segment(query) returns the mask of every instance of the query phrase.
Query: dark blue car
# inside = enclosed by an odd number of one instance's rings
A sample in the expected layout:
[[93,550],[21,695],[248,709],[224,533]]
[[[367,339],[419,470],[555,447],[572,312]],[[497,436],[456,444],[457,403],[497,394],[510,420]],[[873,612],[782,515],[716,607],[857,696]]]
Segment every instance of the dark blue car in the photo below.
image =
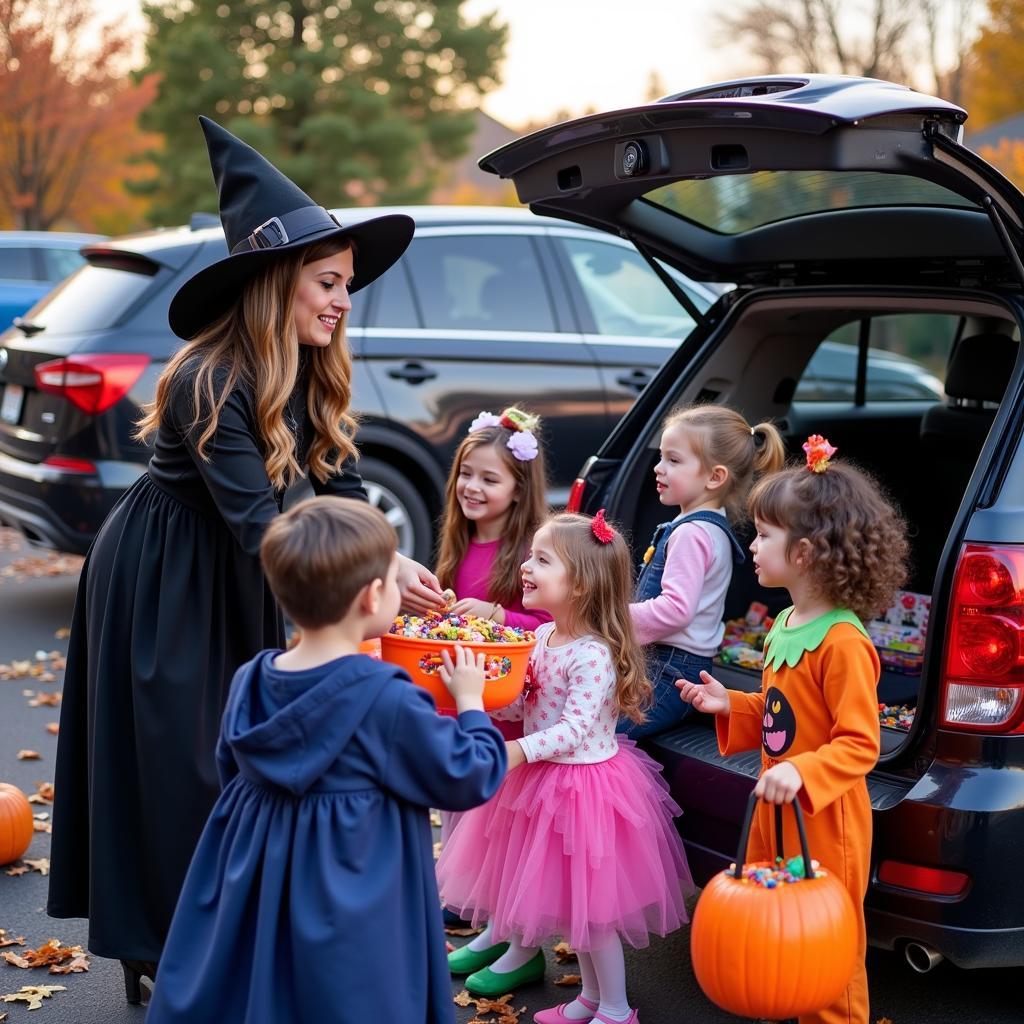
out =
[[0,331],[7,329],[16,317],[23,315],[57,283],[85,264],[85,258],[78,252],[83,245],[102,240],[100,235],[50,232],[9,231],[0,233]]
[[[631,528],[638,555],[664,512],[651,485],[661,421],[676,403],[727,402],[753,422],[774,419],[796,457],[804,437],[820,432],[875,475],[900,505],[910,527],[912,570],[906,605],[893,607],[894,629],[930,604],[930,616],[916,654],[884,649],[879,702],[905,704],[914,712],[909,728],[882,724],[882,754],[868,781],[874,812],[872,871],[866,906],[870,942],[899,951],[921,972],[945,957],[963,967],[1024,965],[1024,904],[1016,881],[1024,842],[1024,364],[1020,341],[1024,315],[1024,194],[961,143],[964,109],[879,80],[799,75],[730,82],[556,125],[485,156],[482,167],[513,180],[520,198],[539,214],[558,216],[629,239],[642,253],[700,281],[738,284],[704,313],[690,309],[698,325],[676,348],[577,479],[569,505],[591,513],[602,507]],[[735,856],[739,822],[760,762],[759,751],[723,758],[706,715],[695,714],[649,742],[685,812],[680,823],[695,876],[702,883]],[[886,386],[883,361],[867,358],[875,345],[900,353],[926,352],[945,393]],[[759,588],[749,562],[735,572],[726,618],[742,617],[753,602],[776,613],[786,595]],[[727,686],[750,691],[760,687],[759,671],[735,663],[716,670]]]

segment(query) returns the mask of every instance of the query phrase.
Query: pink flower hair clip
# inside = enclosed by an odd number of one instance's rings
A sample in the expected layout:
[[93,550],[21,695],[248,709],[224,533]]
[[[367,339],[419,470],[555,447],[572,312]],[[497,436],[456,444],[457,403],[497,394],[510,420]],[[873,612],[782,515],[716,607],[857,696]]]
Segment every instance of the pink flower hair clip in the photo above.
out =
[[616,536],[615,531],[607,522],[604,514],[605,510],[602,508],[594,516],[591,523],[591,529],[594,536],[601,544],[607,544],[612,542]]
[[806,468],[810,471],[816,473],[822,473],[826,471],[830,463],[830,459],[838,449],[830,444],[822,435],[816,434],[808,437],[807,441],[802,447],[806,455]]
[[473,433],[487,428],[498,427],[509,430],[512,434],[505,445],[517,460],[524,462],[534,460],[539,452],[539,445],[534,432],[538,419],[511,407],[499,417],[487,411],[481,412],[469,426],[468,433]]

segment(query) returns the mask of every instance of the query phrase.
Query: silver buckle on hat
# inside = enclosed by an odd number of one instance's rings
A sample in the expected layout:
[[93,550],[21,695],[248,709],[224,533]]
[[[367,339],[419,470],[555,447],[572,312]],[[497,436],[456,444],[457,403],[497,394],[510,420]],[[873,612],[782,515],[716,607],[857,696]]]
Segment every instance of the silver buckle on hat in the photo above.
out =
[[289,236],[280,219],[276,216],[269,219],[254,229],[252,233],[247,237],[253,249],[263,249],[275,247],[285,244],[289,241]]

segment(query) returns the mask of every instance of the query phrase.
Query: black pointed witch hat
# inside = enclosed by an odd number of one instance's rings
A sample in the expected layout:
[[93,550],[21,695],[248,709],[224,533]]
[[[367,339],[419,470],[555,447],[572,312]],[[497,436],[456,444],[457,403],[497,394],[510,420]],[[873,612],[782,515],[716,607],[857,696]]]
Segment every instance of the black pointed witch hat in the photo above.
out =
[[376,279],[401,257],[412,238],[415,224],[410,217],[398,214],[377,217],[346,227],[308,196],[260,154],[210,119],[200,116],[219,197],[220,216],[230,255],[200,271],[181,286],[170,303],[169,320],[175,335],[187,340],[218,318],[236,301],[246,280],[281,253],[334,237],[351,237],[356,243],[355,274],[348,291],[354,292]]

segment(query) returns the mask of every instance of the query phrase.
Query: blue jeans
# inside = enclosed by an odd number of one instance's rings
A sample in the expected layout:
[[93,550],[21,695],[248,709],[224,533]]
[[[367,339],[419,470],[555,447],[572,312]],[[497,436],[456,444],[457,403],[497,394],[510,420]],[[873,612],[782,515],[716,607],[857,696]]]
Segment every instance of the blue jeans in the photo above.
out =
[[653,704],[646,712],[646,720],[639,724],[624,716],[618,722],[617,731],[635,740],[662,731],[680,723],[692,710],[691,705],[680,698],[675,682],[680,677],[696,683],[700,682],[700,671],[711,671],[712,661],[710,657],[693,654],[680,648],[662,644],[656,644],[648,648],[648,669],[653,688]]

